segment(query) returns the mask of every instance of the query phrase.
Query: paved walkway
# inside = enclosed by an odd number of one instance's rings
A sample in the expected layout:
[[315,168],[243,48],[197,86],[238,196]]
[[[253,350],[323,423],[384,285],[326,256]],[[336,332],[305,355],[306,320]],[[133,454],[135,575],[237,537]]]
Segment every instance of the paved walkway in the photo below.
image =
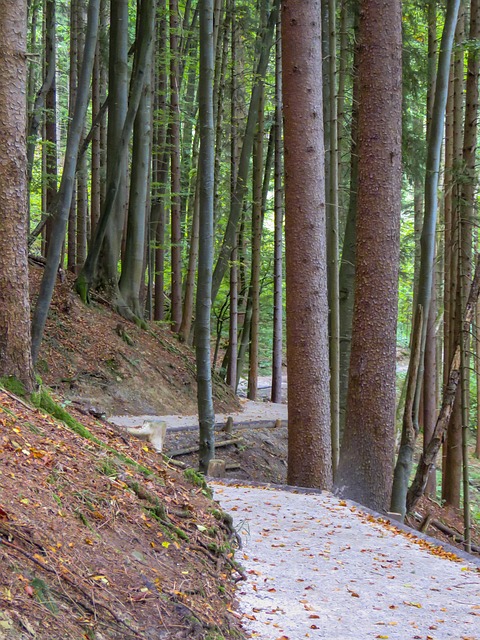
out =
[[236,558],[246,570],[248,581],[239,583],[238,598],[246,629],[252,637],[267,640],[300,640],[304,638],[336,640],[361,640],[383,638],[394,640],[420,639],[425,640],[480,640],[480,563],[457,559],[440,550],[441,556],[435,555],[435,540],[428,543],[381,523],[373,516],[361,512],[358,506],[328,494],[296,493],[273,489],[215,483],[211,484],[221,506],[233,515],[236,526],[243,539],[243,548],[237,552]]

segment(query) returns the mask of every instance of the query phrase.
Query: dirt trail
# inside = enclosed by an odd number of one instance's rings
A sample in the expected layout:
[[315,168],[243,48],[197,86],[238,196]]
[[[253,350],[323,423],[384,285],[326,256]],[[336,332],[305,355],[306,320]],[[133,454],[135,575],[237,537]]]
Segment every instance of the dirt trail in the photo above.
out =
[[422,539],[406,533],[362,511],[358,505],[339,499],[328,493],[304,493],[230,484],[212,483],[216,498],[224,509],[233,515],[235,524],[243,540],[243,548],[235,554],[248,576],[248,582],[239,584],[238,597],[246,629],[252,637],[267,640],[299,640],[303,638],[338,640],[365,640],[373,638],[439,640],[480,640],[480,561],[460,559],[437,546],[434,539]]

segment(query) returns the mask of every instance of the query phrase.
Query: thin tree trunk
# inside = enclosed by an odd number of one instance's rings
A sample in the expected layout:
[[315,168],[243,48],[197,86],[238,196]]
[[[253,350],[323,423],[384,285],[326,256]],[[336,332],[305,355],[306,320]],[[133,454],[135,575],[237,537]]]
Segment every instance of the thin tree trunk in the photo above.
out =
[[[45,156],[45,211],[51,211],[57,195],[58,168],[57,163],[57,129],[56,82],[54,77],[45,98],[45,139],[46,143]],[[56,9],[55,1],[47,0],[45,7],[45,40],[47,57],[46,61],[46,67],[51,64],[56,65],[56,45],[55,41]],[[45,249],[48,249],[48,245],[52,232],[53,220],[48,216],[45,231]]]
[[[118,173],[118,182],[114,201],[111,205],[112,213],[109,217],[102,241],[101,253],[96,261],[91,283],[102,290],[107,297],[113,300],[118,297],[118,261],[120,257],[122,236],[124,229],[128,195],[127,184],[127,156],[122,157],[120,153],[121,140],[129,103],[128,92],[128,0],[110,0],[110,31],[108,80],[109,102],[109,111],[107,135],[107,151],[106,184],[111,184]],[[93,250],[90,246],[87,262]],[[97,239],[95,235],[92,244]],[[110,197],[106,193],[106,200]]]
[[[70,8],[70,61],[69,84],[69,119],[72,119],[75,107],[79,80],[78,76],[80,51],[79,48],[78,11],[78,7],[81,0],[72,0]],[[73,190],[70,205],[68,224],[67,245],[67,268],[70,272],[75,273],[76,265],[76,226],[77,222],[76,217],[76,176],[74,177]],[[49,224],[53,224],[52,218],[47,219],[47,229]],[[47,236],[50,235],[47,231]]]
[[329,191],[327,213],[327,252],[329,268],[329,287],[330,333],[330,369],[331,373],[330,386],[332,454],[332,466],[334,475],[338,464],[340,444],[339,413],[340,336],[339,295],[338,218],[338,133],[336,77],[336,0],[329,0],[329,49],[330,53],[328,65],[330,96],[329,114],[330,118]]
[[282,97],[281,86],[282,78],[281,55],[281,26],[280,17],[277,26],[276,51],[275,114],[275,122],[274,127],[275,141],[274,198],[274,283],[273,316],[273,341],[272,364],[272,384],[271,401],[277,403],[282,402],[283,327],[283,248],[282,244],[283,236],[283,208],[282,159],[283,155],[282,132]]
[[[358,90],[359,86],[358,75],[358,45],[356,45],[354,51],[353,72],[353,86],[351,120],[351,132],[349,203],[345,227],[339,276],[340,349],[340,368],[339,423],[341,435],[343,434],[345,425],[350,358],[352,335],[352,323],[354,303],[356,223],[357,207],[358,173]],[[354,34],[358,36],[358,10],[355,14]]]
[[451,362],[448,383],[445,389],[441,408],[437,420],[432,438],[425,453],[421,456],[413,482],[408,491],[407,498],[407,511],[412,512],[418,501],[423,495],[430,471],[435,462],[437,454],[441,446],[444,435],[449,423],[457,393],[457,388],[460,380],[461,370],[461,340],[465,341],[465,348],[468,344],[470,323],[473,321],[480,288],[480,255],[477,255],[476,268],[463,318],[463,331],[457,335],[455,347]]
[[259,108],[256,137],[254,145],[254,152],[252,178],[253,179],[252,190],[253,199],[252,208],[252,248],[251,271],[252,295],[252,316],[250,333],[249,356],[248,387],[247,396],[250,400],[256,400],[258,383],[258,359],[260,312],[260,271],[261,265],[262,217],[262,193],[263,159],[264,113],[264,91],[262,91]]
[[193,212],[189,253],[189,257],[185,282],[184,304],[182,315],[182,321],[179,330],[179,335],[183,341],[188,342],[189,340],[192,327],[192,318],[195,295],[195,276],[197,265],[199,246],[200,191],[197,177],[193,207]]
[[[98,259],[110,217],[114,211],[114,206],[118,190],[122,183],[124,162],[127,156],[129,143],[134,122],[142,95],[145,78],[146,63],[153,35],[154,15],[151,14],[152,4],[147,1],[145,11],[141,11],[141,18],[146,23],[139,26],[139,30],[144,34],[136,51],[136,56],[139,60],[134,62],[134,69],[132,74],[130,90],[130,99],[125,120],[117,149],[117,172],[113,173],[107,185],[105,202],[86,261],[76,281],[76,288],[85,303],[88,299],[89,290],[93,283],[97,268]],[[135,317],[132,313],[130,318],[135,322]]]
[[179,47],[178,43],[179,15],[178,0],[169,0],[170,24],[170,138],[171,160],[171,327],[173,332],[178,332],[181,324],[182,306],[182,248],[181,219],[181,174],[180,151],[180,123],[179,100]]
[[[75,272],[83,264],[86,258],[87,250],[88,208],[88,190],[87,167],[87,159],[85,154],[80,154],[77,163],[77,195],[76,204],[77,215],[76,234],[76,255]],[[84,48],[85,8],[84,0],[79,0],[77,7],[77,12],[78,50],[82,52]],[[81,60],[77,57],[77,78],[80,73]],[[85,139],[86,131],[85,125],[81,137]]]
[[[122,265],[122,272],[119,284],[122,300],[127,304],[130,311],[139,318],[143,318],[143,306],[140,300],[141,290],[145,280],[144,275],[146,228],[147,226],[148,197],[151,151],[151,62],[153,47],[153,38],[148,35],[151,31],[150,25],[148,34],[144,34],[142,30],[145,26],[140,16],[138,20],[137,41],[142,41],[145,36],[149,39],[150,44],[144,69],[145,79],[142,96],[139,105],[134,124],[132,146],[132,164],[125,255]],[[145,12],[151,16],[155,16],[156,0],[142,0],[139,9],[141,13]],[[118,311],[122,315],[123,311],[120,307]]]
[[[467,266],[469,259],[467,250],[467,258],[462,257],[465,251],[465,243],[463,231],[464,226],[461,213],[461,178],[460,174],[462,162],[463,142],[463,128],[464,118],[463,114],[464,72],[464,50],[463,46],[465,26],[465,8],[461,1],[455,36],[455,48],[453,62],[454,90],[453,107],[453,194],[452,223],[457,240],[455,244],[456,254],[456,271],[454,280],[456,285],[454,294],[452,298],[455,302],[455,320],[451,327],[454,333],[461,331],[462,323],[461,313],[462,309],[462,289],[466,299],[465,288],[466,282],[462,275],[462,271],[465,267],[465,277],[472,273]],[[457,391],[459,398],[453,411],[451,422],[447,431],[445,464],[443,478],[443,497],[447,503],[458,508],[460,504],[460,493],[462,470],[462,384]]]
[[215,450],[214,413],[212,395],[210,336],[210,325],[213,258],[214,143],[213,96],[214,53],[213,46],[213,0],[200,0],[200,59],[199,104],[200,144],[199,163],[200,189],[200,224],[201,234],[199,244],[199,254],[196,311],[196,350],[199,426],[199,467],[201,472],[206,472],[210,461],[214,456]]
[[[237,52],[238,27],[235,17],[235,0],[230,0],[229,7],[231,22],[231,128],[230,161],[230,206],[232,206],[236,181],[238,173],[239,155],[239,139],[238,130],[239,108],[239,98],[238,94],[239,88],[238,75]],[[237,241],[232,249],[230,264],[230,306],[229,329],[228,360],[226,382],[236,391],[237,385],[237,359],[238,337],[238,252]]]
[[154,320],[163,321],[165,312],[164,297],[165,217],[165,194],[167,190],[169,155],[167,148],[167,99],[168,83],[166,61],[164,53],[167,49],[167,33],[166,0],[159,0],[157,13],[156,52],[156,84],[154,112],[156,115],[154,120],[153,169],[152,179],[153,189],[151,213],[151,235],[155,239],[154,260],[155,270],[154,283]]
[[419,291],[417,303],[422,306],[423,312],[422,341],[422,354],[414,406],[414,421],[418,422],[418,414],[423,376],[423,355],[426,336],[426,328],[428,319],[434,260],[435,238],[437,215],[437,194],[441,149],[443,134],[451,54],[456,26],[460,0],[447,0],[447,7],[438,63],[438,68],[431,126],[429,132],[430,136],[427,142],[427,154],[425,188],[425,214],[422,232],[421,245],[422,249],[419,282]]
[[[28,126],[27,145],[27,169],[28,181],[30,184],[32,177],[32,170],[38,131],[43,118],[43,111],[47,94],[51,87],[55,77],[56,63],[56,36],[55,32],[56,24],[54,20],[46,22],[46,32],[48,28],[49,33],[45,33],[46,38],[45,47],[45,78],[37,94],[30,114]],[[55,15],[55,0],[48,0],[48,4],[53,4],[53,6],[45,7],[51,15]]]
[[269,54],[273,41],[273,34],[275,29],[279,0],[274,0],[267,25],[262,34],[260,44],[260,55],[256,69],[254,85],[252,89],[246,128],[244,135],[234,196],[226,229],[217,261],[214,271],[212,285],[212,303],[215,300],[226,270],[231,252],[236,240],[238,222],[240,217],[247,188],[248,169],[253,146],[254,135],[260,101],[262,84],[267,68],[269,60]]

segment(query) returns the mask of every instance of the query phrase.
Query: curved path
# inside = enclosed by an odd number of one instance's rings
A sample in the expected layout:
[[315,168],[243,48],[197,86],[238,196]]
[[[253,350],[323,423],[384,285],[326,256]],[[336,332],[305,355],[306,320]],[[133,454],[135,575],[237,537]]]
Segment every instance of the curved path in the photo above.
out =
[[243,541],[243,548],[235,554],[248,576],[248,581],[239,583],[237,594],[245,628],[253,638],[268,640],[300,640],[304,638],[336,640],[363,640],[381,638],[396,640],[420,639],[425,640],[480,640],[480,562],[457,557],[436,546],[437,541],[427,537],[420,538],[380,521],[376,516],[361,511],[361,507],[327,493],[297,492],[272,488],[225,484],[211,482],[215,495],[223,509],[231,513]]

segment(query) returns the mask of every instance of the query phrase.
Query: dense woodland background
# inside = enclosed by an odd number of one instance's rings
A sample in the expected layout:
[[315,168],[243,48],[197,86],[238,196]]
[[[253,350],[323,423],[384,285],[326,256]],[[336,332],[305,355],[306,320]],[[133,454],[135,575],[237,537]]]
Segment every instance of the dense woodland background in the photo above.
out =
[[[18,376],[29,390],[34,386],[26,289],[27,245],[30,258],[45,264],[45,275],[33,309],[32,356],[35,365],[59,267],[76,274],[76,290],[86,304],[93,297],[113,306],[123,318],[146,328],[149,321],[166,323],[182,340],[196,347],[199,388],[200,468],[205,471],[214,452],[211,367],[236,390],[241,376],[248,376],[248,398],[256,399],[259,372],[272,373],[272,401],[280,402],[282,373],[288,349],[290,451],[289,482],[336,489],[374,508],[406,512],[424,492],[436,494],[435,458],[443,442],[441,498],[457,508],[464,497],[467,547],[470,527],[468,444],[480,455],[480,392],[478,283],[473,275],[478,240],[477,140],[480,18],[478,0],[379,1],[259,0],[33,0],[17,2],[0,1],[1,236],[0,287],[5,303],[0,319],[1,374]],[[413,486],[407,491],[418,434],[423,434],[423,454]],[[396,346],[411,349],[409,372],[395,374]],[[286,262],[284,256],[284,189],[286,206]],[[288,337],[284,337],[285,303]]]

